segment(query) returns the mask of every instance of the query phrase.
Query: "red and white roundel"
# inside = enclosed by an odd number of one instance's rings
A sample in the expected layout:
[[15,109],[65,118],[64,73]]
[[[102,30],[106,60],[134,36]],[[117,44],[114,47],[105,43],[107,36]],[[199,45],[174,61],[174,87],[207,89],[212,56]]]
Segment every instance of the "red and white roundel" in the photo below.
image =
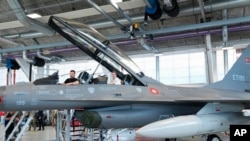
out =
[[159,92],[156,88],[150,87],[152,88],[149,88],[150,93],[157,95],[159,94]]
[[250,57],[246,57],[245,60],[245,62],[249,64],[250,62]]

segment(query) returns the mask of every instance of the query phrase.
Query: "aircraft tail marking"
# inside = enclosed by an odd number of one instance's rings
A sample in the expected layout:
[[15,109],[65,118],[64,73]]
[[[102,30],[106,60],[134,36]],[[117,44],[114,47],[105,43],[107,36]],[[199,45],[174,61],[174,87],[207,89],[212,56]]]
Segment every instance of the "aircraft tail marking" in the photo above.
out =
[[241,55],[232,67],[225,76],[223,80],[217,82],[206,86],[204,87],[210,88],[223,89],[227,90],[244,91],[250,92],[250,44],[243,52]]

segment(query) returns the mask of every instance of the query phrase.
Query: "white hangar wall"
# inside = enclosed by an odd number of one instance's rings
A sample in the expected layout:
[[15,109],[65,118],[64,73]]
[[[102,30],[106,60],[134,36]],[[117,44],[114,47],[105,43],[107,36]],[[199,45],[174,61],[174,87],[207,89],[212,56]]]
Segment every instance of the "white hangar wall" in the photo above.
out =
[[[157,68],[156,58],[159,57],[159,81],[165,84],[204,84],[207,82],[206,73],[206,61],[204,51],[201,49],[195,50],[194,49],[190,50],[176,51],[162,53],[157,55],[151,54],[134,55],[130,56],[146,75],[155,79],[157,79],[157,73],[156,66]],[[69,77],[69,71],[72,69],[77,70],[76,77],[81,71],[86,70],[90,73],[92,73],[98,64],[94,61],[90,60],[82,60],[78,61],[73,61],[69,62],[52,64],[46,65],[44,70],[47,71],[43,74],[50,74],[58,70],[60,77],[59,82],[62,83],[65,79]],[[224,71],[223,50],[217,50],[216,53],[217,75],[218,80],[222,79],[224,75]],[[240,55],[241,51],[236,51],[236,49],[229,49],[228,52],[229,69]],[[16,71],[16,82],[28,82],[28,78],[24,74],[21,69]],[[1,75],[0,76],[0,85],[6,85],[7,71],[6,67],[1,67],[0,70]],[[104,67],[99,67],[97,71],[96,70],[96,75],[103,75],[107,73],[103,68]],[[36,72],[37,67],[34,67],[35,71]]]

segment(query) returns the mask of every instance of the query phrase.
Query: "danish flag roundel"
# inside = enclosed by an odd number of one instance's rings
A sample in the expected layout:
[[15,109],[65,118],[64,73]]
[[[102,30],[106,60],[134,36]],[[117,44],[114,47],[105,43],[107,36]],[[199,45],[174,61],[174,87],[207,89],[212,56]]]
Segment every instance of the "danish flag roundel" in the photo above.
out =
[[246,57],[245,60],[245,62],[249,64],[250,62],[250,57]]
[[150,87],[152,88],[149,88],[150,93],[157,95],[159,94],[159,92],[156,88]]

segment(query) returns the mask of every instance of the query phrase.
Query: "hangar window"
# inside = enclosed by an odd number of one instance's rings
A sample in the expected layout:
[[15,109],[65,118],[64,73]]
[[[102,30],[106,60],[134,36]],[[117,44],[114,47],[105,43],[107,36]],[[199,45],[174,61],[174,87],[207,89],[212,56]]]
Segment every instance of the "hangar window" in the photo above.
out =
[[189,51],[185,51],[187,52],[174,52],[165,54],[161,56],[160,57],[160,81],[166,84],[195,84],[199,83],[204,84],[206,83],[205,58],[204,53],[203,51],[197,52]]

